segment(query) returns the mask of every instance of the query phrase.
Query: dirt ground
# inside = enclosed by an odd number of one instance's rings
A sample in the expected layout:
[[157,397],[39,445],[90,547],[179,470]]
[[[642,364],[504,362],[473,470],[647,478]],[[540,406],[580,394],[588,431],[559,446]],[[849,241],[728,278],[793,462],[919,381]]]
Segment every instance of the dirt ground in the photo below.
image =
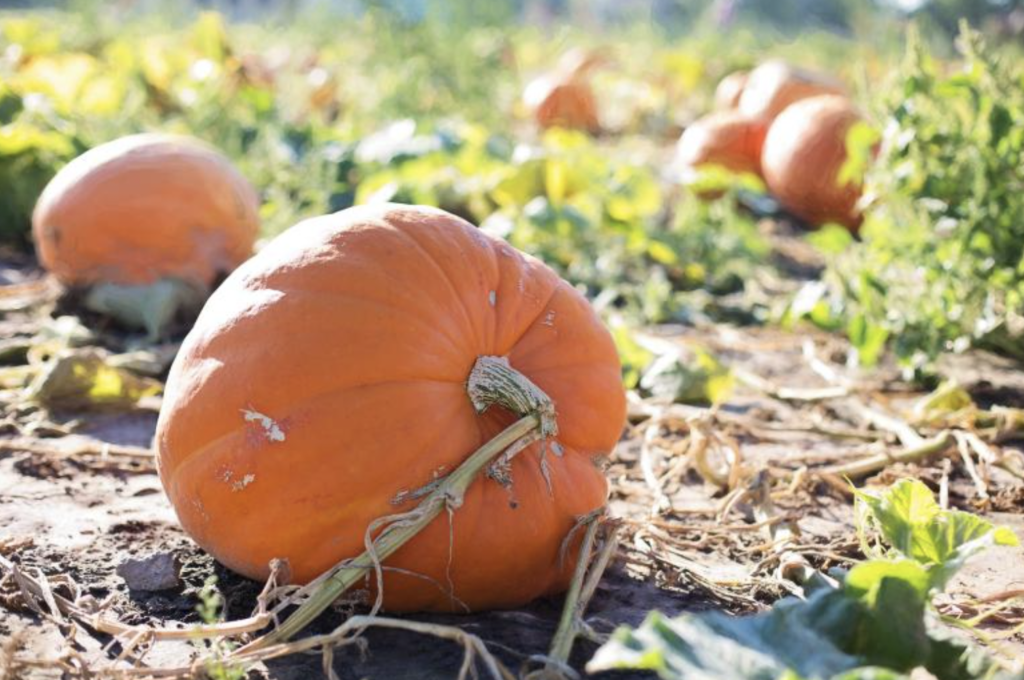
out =
[[[896,460],[914,434],[928,440],[940,429],[956,431],[957,423],[917,424],[912,408],[922,395],[909,389],[891,366],[865,373],[843,366],[847,349],[840,339],[816,332],[702,325],[648,329],[641,341],[660,352],[679,350],[684,357],[698,347],[714,353],[738,377],[727,401],[716,409],[633,399],[629,426],[609,463],[612,514],[622,519],[619,548],[588,609],[587,620],[599,633],[639,622],[653,608],[669,613],[717,608],[739,613],[761,610],[792,589],[778,574],[779,562],[796,557],[819,569],[842,566],[862,557],[853,529],[852,500],[838,466],[880,455],[888,458],[869,473],[852,475],[860,483],[886,483],[903,476],[919,477],[948,498],[949,505],[976,511],[1013,528],[1024,540],[1024,487],[1021,480],[994,463],[972,477],[955,445],[909,463]],[[68,576],[124,623],[169,626],[198,622],[199,593],[206,579],[216,575],[229,620],[250,615],[262,585],[230,573],[197,548],[179,527],[146,455],[155,427],[159,398],[149,398],[131,410],[111,413],[39,412],[15,404],[7,393],[0,433],[0,553],[29,575]],[[463,659],[459,645],[410,632],[370,630],[364,647],[349,646],[336,651],[332,666],[340,679],[454,678]],[[68,630],[28,609],[7,576],[0,584],[0,636],[8,677],[61,677],[61,669],[31,664],[68,656]],[[530,655],[546,653],[561,611],[560,597],[521,610],[465,616],[413,616],[414,620],[456,625],[480,637],[495,655],[515,671]],[[943,372],[965,386],[980,409],[1024,406],[1024,371],[993,356],[974,353],[945,362]],[[944,613],[970,612],[969,601],[1024,587],[1024,549],[999,547],[968,566],[942,604]],[[26,338],[37,318],[37,305],[18,302],[20,294],[53,300],[29,262],[9,257],[0,273],[11,294],[0,296],[0,341]],[[181,584],[159,592],[131,591],[115,570],[126,558],[172,552],[181,562]],[[250,669],[252,677],[305,678],[323,673],[320,654],[287,656]],[[74,636],[73,652],[97,667],[120,652],[109,636],[83,629]],[[197,652],[192,642],[158,643],[145,659],[150,666],[186,666]],[[1010,431],[991,443],[1001,456],[1019,457],[1024,434]],[[325,633],[341,623],[345,613],[331,610],[311,627]],[[597,647],[580,640],[571,661],[580,670]],[[1021,636],[1003,643],[1005,654],[1024,654]],[[989,628],[996,632],[1023,614],[1018,607]],[[649,677],[639,673],[606,674],[610,678]]]

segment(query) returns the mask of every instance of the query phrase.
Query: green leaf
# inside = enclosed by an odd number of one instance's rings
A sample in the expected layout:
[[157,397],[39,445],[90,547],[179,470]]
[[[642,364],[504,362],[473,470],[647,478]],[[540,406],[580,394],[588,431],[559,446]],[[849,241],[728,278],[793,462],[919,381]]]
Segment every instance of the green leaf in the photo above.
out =
[[627,389],[635,387],[640,381],[641,372],[652,361],[653,355],[636,341],[627,325],[620,319],[612,318],[608,324],[617,349],[622,367],[624,384]]
[[876,561],[859,564],[850,571],[843,584],[844,594],[864,604],[864,613],[858,624],[847,650],[870,659],[873,664],[905,671],[925,662],[930,652],[930,643],[925,629],[924,618],[930,585],[929,574],[925,568],[910,559],[894,562]]
[[862,183],[874,154],[874,149],[881,139],[881,133],[870,124],[865,121],[856,121],[847,132],[845,143],[846,149],[846,159],[840,169],[836,182],[841,186],[852,184],[858,185]]
[[[787,601],[776,606],[770,614],[744,617],[730,617],[716,612],[700,615],[686,614],[671,620],[656,612],[651,613],[641,626],[634,630],[620,628],[587,665],[587,672],[627,668],[653,670],[666,680],[775,680],[788,672],[796,672],[798,677],[810,679],[828,678],[857,666],[858,660],[838,649],[820,634],[805,616],[812,611],[804,602]],[[843,599],[832,598],[829,602],[834,614],[841,614],[849,608]]]
[[855,241],[848,228],[835,224],[825,224],[819,229],[808,234],[805,238],[811,245],[826,255],[838,255],[844,252]]
[[868,519],[892,548],[904,557],[915,561],[929,569],[929,588],[942,589],[969,558],[988,547],[998,545],[1013,546],[1018,544],[1016,535],[1009,529],[995,526],[979,516],[956,510],[944,510],[937,504],[931,491],[919,480],[903,479],[884,491],[858,490],[857,500],[869,511]]
[[204,286],[176,279],[165,278],[149,285],[124,285],[109,283],[95,284],[86,294],[84,305],[89,309],[112,317],[129,327],[146,330],[152,340],[162,336],[178,315],[194,315],[199,311],[209,294]]
[[874,366],[880,358],[884,349],[889,336],[888,330],[883,326],[874,322],[866,314],[855,314],[849,321],[847,328],[847,333],[851,342],[856,349],[858,358],[861,364],[865,366]]

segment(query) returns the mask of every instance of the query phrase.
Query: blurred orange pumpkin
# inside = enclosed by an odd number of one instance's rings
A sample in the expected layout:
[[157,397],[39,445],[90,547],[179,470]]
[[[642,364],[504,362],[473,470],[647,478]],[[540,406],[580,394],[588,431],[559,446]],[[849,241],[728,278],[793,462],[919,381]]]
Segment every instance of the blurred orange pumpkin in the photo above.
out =
[[555,70],[530,82],[524,91],[523,100],[540,128],[561,127],[584,130],[591,133],[597,133],[601,127],[596,99],[589,81],[589,75],[593,69],[606,62],[600,54],[574,49],[564,54]]
[[758,118],[769,123],[790,105],[803,99],[825,94],[845,94],[845,89],[841,83],[824,75],[796,68],[780,60],[772,60],[763,63],[750,72],[738,102],[738,109],[745,115],[752,118]]
[[855,231],[860,226],[861,218],[856,206],[862,190],[859,184],[840,185],[839,176],[847,157],[846,138],[848,130],[862,118],[851,102],[843,96],[826,95],[806,99],[790,106],[770,126],[764,143],[762,165],[765,180],[771,191],[788,210],[815,226],[829,221],[840,223]]
[[678,142],[676,157],[678,163],[686,168],[697,168],[703,165],[720,165],[734,172],[748,172],[760,175],[761,150],[767,127],[759,120],[746,117],[737,111],[728,110],[715,112],[705,116],[686,128]]
[[736,71],[725,76],[719,83],[715,92],[715,108],[718,110],[724,110],[735,109],[738,105],[744,88],[748,80],[749,72],[745,71]]
[[368,524],[378,518],[414,507],[408,494],[456,468],[467,456],[516,419],[500,407],[478,414],[466,392],[472,388],[471,370],[480,357],[503,357],[556,403],[558,435],[529,447],[511,461],[511,486],[482,478],[472,483],[457,511],[442,515],[385,562],[383,605],[390,610],[473,610],[517,606],[567,586],[573,559],[560,560],[561,546],[577,517],[604,505],[608,487],[596,461],[610,452],[621,434],[626,412],[619,362],[612,339],[585,299],[544,264],[440,209],[386,204],[354,208],[306,221],[282,234],[226,280],[210,299],[171,368],[156,435],[160,478],[185,530],[226,566],[255,579],[265,578],[271,558],[286,558],[295,581],[307,582],[345,558],[361,554]]
[[59,171],[40,195],[33,216],[33,232],[40,263],[66,285],[82,286],[101,282],[126,285],[146,285],[168,277],[210,286],[219,273],[228,272],[250,256],[259,227],[257,194],[230,162],[214,149],[193,138],[160,134],[142,134],[121,138],[87,151]]

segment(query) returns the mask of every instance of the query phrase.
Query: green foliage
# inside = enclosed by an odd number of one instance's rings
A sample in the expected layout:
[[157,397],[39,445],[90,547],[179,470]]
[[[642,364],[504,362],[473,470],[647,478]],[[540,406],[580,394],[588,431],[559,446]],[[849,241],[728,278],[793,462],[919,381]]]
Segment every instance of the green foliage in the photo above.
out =
[[0,79],[0,185],[4,190],[4,200],[0,201],[0,240],[24,244],[30,225],[30,216],[37,198],[57,167],[73,157],[78,149],[73,139],[57,130],[44,112],[33,109],[39,102],[30,98],[27,107],[24,99],[3,84]]
[[[821,297],[829,309],[825,326],[846,318],[847,331],[867,365],[877,358],[880,343],[889,339],[898,357],[909,370],[921,369],[940,352],[980,345],[1024,360],[1024,73],[1014,61],[983,45],[980,36],[964,26],[958,44],[963,61],[955,67],[937,62],[912,31],[906,60],[892,88],[879,100],[884,133],[877,160],[868,172],[866,191],[871,200],[862,230],[863,242],[835,260],[830,273],[830,287]],[[860,133],[849,141],[860,159],[875,142],[871,134]]]
[[942,509],[936,502],[930,490],[921,481],[905,479],[900,481],[884,492],[862,490],[857,492],[858,507],[862,531],[875,531],[894,552],[921,565],[928,570],[928,587],[941,590],[952,576],[971,556],[993,545],[1016,546],[1018,542],[1014,532],[1004,527],[994,527],[990,522],[968,512]]
[[728,368],[722,365],[715,356],[701,348],[697,348],[684,354],[666,354],[661,356],[651,364],[644,373],[639,385],[643,393],[663,401],[694,404],[714,404],[723,403],[730,394],[735,381]]
[[[0,203],[0,237],[25,239],[33,203],[45,182],[71,157],[92,146],[124,134],[156,129],[198,135],[225,151],[260,191],[265,235],[273,235],[301,219],[361,203],[385,200],[436,205],[472,220],[553,266],[566,278],[633,323],[684,320],[694,313],[718,312],[707,296],[740,291],[768,250],[749,217],[727,199],[707,204],[665,183],[658,150],[647,141],[626,137],[610,142],[559,129],[537,136],[522,128],[516,101],[527,77],[551,65],[567,44],[553,45],[527,28],[494,27],[501,17],[452,17],[463,5],[432,4],[424,21],[407,21],[382,7],[339,19],[349,38],[336,41],[339,28],[315,14],[301,15],[280,32],[227,24],[217,13],[165,15],[166,28],[157,29],[156,18],[138,17],[122,25],[107,24],[102,13],[0,16],[0,29],[11,47],[0,62],[0,179],[10,200]],[[713,44],[670,45],[651,33],[635,40],[637,50],[620,56],[619,72],[596,84],[607,89],[608,119],[625,131],[640,128],[660,135],[684,111],[698,86],[707,94],[714,82],[703,78],[715,48]],[[586,37],[566,34],[566,42],[586,44]]]
[[892,559],[878,557],[851,568],[838,587],[813,581],[807,584],[806,599],[783,599],[767,613],[745,617],[731,617],[715,612],[668,619],[654,611],[638,629],[620,628],[587,665],[590,671],[626,668],[652,669],[667,680],[694,678],[702,680],[764,680],[781,678],[800,680],[906,679],[914,669],[923,668],[940,680],[1020,680],[1024,674],[1004,671],[997,662],[939,629],[930,605],[932,594],[941,590],[966,559],[987,545],[1017,545],[1014,534],[967,513],[941,510],[923,483],[905,480],[882,492],[859,492],[861,532],[878,532]]
[[[204,642],[197,642],[203,655],[203,670],[213,680],[241,680],[247,676],[245,668],[235,663],[226,662],[225,659],[233,649],[233,644],[216,637],[214,637]],[[223,598],[216,586],[217,581],[216,577],[209,577],[204,584],[199,594],[200,602],[195,609],[206,626],[214,626],[223,621]]]

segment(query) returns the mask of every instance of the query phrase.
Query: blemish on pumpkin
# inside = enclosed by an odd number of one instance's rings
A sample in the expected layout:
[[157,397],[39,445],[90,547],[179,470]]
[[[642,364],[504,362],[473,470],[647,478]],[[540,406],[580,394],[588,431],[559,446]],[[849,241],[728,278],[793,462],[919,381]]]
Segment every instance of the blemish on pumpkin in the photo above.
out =
[[489,292],[489,302],[492,307],[496,306],[496,291],[493,290]]
[[210,519],[201,500],[198,498],[193,498],[192,503],[193,507],[198,511],[203,521],[208,522]]
[[517,288],[520,293],[524,293],[525,291],[525,282],[523,278],[519,278],[517,285]]
[[546,314],[542,322],[543,325],[554,327],[555,311],[550,309]]
[[237,492],[242,490],[256,479],[254,474],[247,474],[239,481],[237,481],[232,484],[232,491]]
[[225,483],[230,482],[233,475],[233,472],[229,469],[225,469],[222,474],[222,478]]
[[557,442],[552,441],[550,444],[550,448],[553,453],[557,456],[561,457],[564,452],[564,448]]
[[245,422],[256,422],[263,428],[266,438],[270,441],[284,442],[286,438],[285,434],[276,421],[265,415],[254,410],[242,409]]

